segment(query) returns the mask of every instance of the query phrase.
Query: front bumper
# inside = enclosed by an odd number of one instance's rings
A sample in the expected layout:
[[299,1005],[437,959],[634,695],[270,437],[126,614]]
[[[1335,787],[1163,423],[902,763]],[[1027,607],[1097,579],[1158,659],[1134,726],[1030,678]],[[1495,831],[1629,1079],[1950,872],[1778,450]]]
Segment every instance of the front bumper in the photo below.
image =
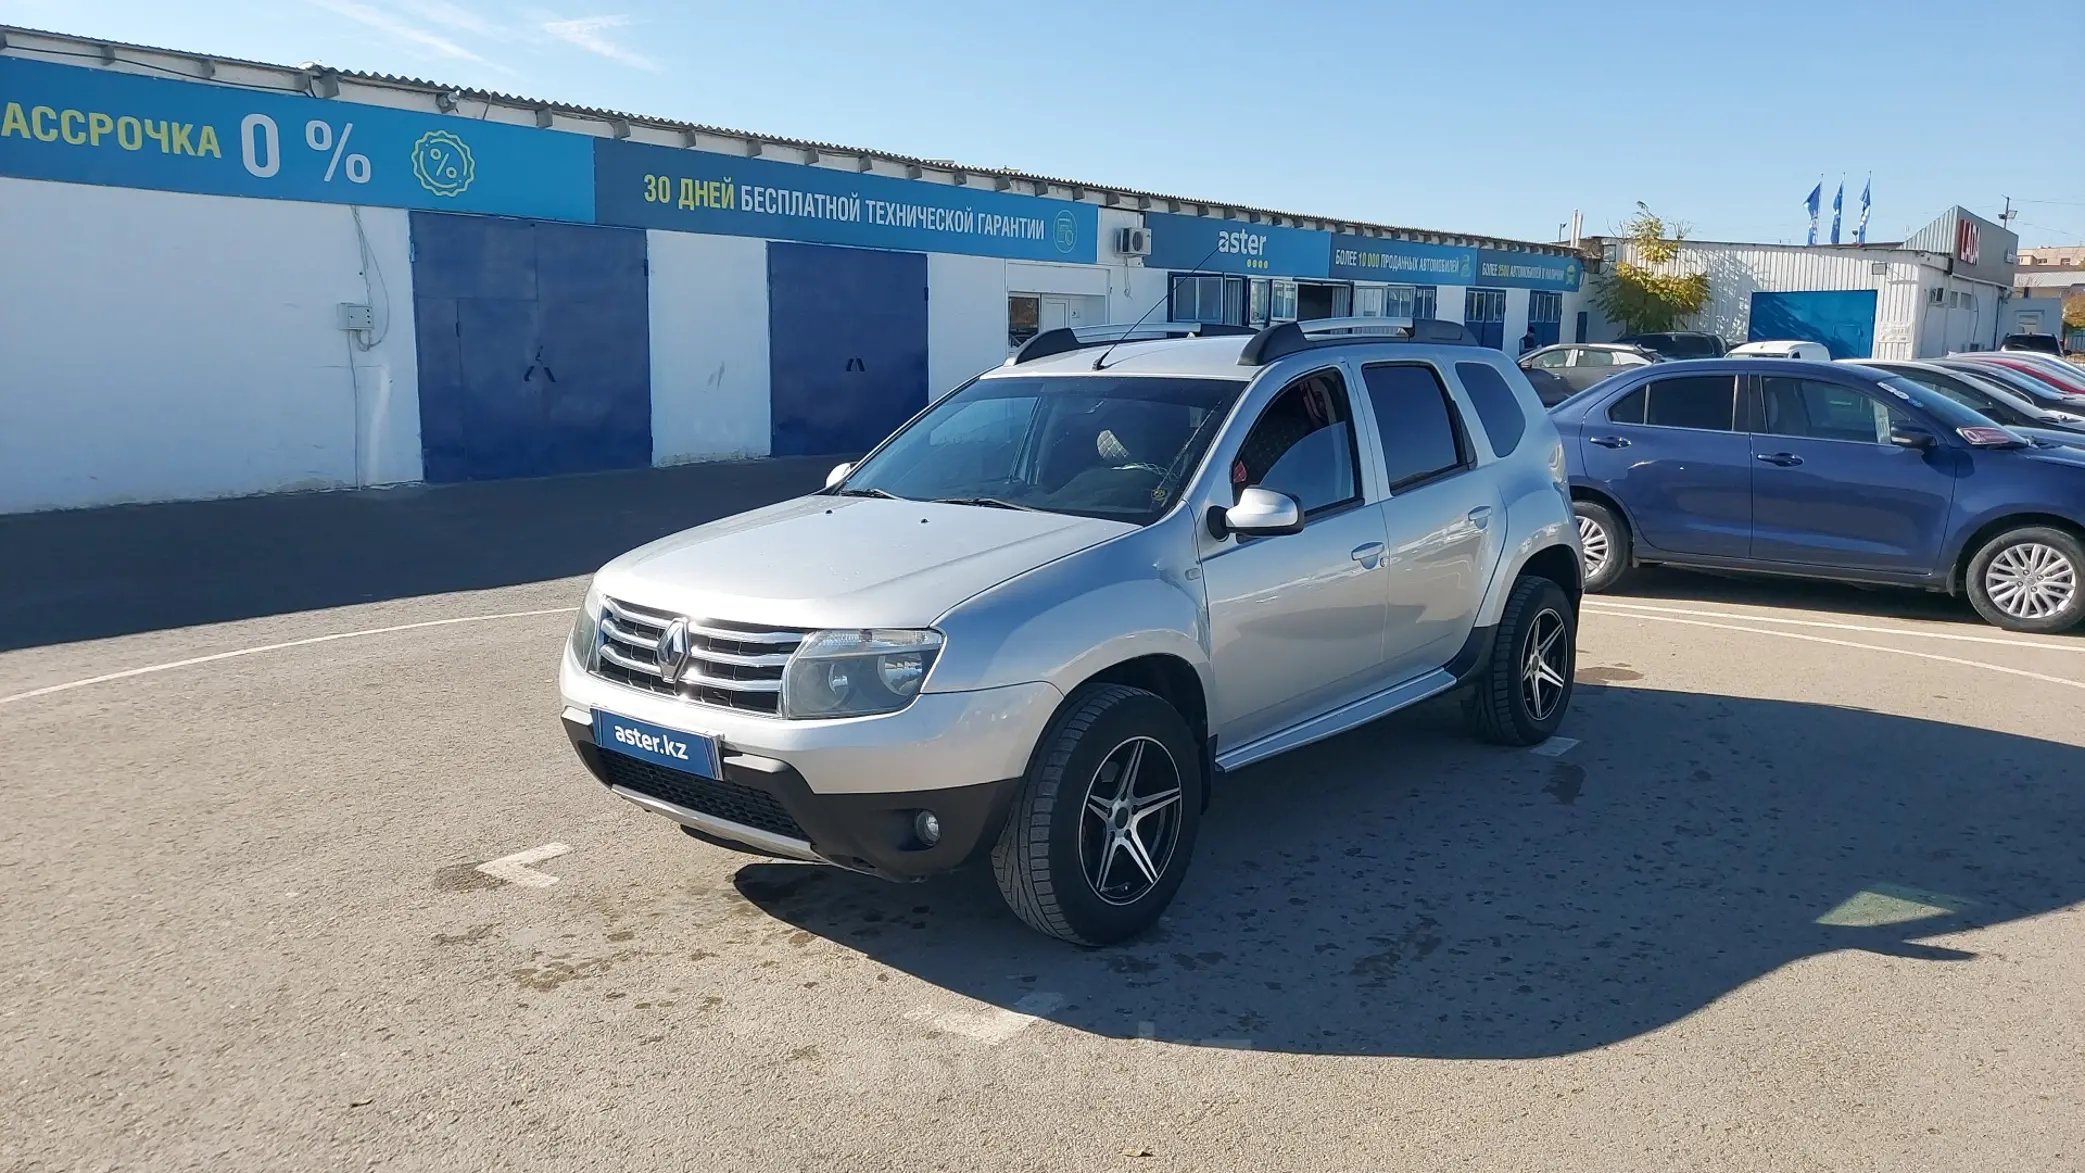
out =
[[[968,785],[909,791],[822,794],[812,790],[802,775],[784,762],[724,752],[721,782],[660,767],[600,748],[594,740],[591,712],[568,707],[561,718],[567,735],[588,771],[617,795],[646,810],[673,820],[701,839],[777,857],[827,863],[895,880],[910,880],[955,870],[990,849],[1020,782],[1019,777]],[[940,819],[941,837],[931,847],[919,841],[914,829],[916,813],[930,809]]]
[[[588,674],[566,650],[559,677],[566,732],[590,772],[624,799],[682,824],[697,836],[779,857],[826,862],[895,879],[917,878],[959,867],[992,842],[1033,751],[1063,697],[1051,684],[1041,682],[968,692],[923,694],[903,711],[879,716],[829,720],[791,720],[703,705],[619,685]],[[721,783],[651,765],[595,746],[591,722],[593,709],[717,739],[723,777]],[[918,810],[932,810],[941,821],[942,837],[931,848],[918,842],[911,829]]]

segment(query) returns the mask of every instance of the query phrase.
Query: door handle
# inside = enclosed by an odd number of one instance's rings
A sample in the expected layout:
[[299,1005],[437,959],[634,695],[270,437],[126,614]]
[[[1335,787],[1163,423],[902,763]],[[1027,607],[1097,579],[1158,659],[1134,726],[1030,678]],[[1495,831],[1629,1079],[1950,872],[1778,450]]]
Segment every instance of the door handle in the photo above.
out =
[[1377,566],[1385,550],[1384,544],[1379,542],[1370,542],[1354,548],[1349,555],[1352,560],[1362,563],[1363,570],[1372,570]]
[[1477,530],[1483,530],[1487,528],[1492,512],[1491,506],[1479,506],[1469,511],[1467,518]]
[[1803,463],[1802,458],[1790,453],[1783,452],[1768,454],[1756,454],[1755,459],[1767,463],[1782,467],[1790,467],[1799,465]]
[[1629,447],[1632,442],[1625,437],[1613,436],[1597,437],[1588,438],[1588,442],[1605,448],[1618,449]]

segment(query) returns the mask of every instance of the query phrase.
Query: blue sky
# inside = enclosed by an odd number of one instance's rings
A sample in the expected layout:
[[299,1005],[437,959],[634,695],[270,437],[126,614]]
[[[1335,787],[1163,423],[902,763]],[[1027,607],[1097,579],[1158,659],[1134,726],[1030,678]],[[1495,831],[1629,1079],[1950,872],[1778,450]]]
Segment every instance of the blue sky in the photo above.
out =
[[1705,239],[1800,240],[1806,226],[1801,200],[1822,175],[1826,199],[1845,175],[1849,240],[1863,180],[1874,174],[1870,240],[1899,239],[1956,202],[1993,217],[2012,196],[2023,244],[2085,243],[2085,170],[2076,93],[2058,95],[2085,38],[2085,3],[2030,4],[2039,21],[1982,19],[1956,1],[1761,0],[1744,6],[1641,2],[1122,3],[880,3],[557,0],[564,7],[442,0],[0,0],[0,22],[229,56],[379,71],[752,131],[1337,217],[1547,241],[1578,208],[1592,233],[1615,226],[1640,199]]

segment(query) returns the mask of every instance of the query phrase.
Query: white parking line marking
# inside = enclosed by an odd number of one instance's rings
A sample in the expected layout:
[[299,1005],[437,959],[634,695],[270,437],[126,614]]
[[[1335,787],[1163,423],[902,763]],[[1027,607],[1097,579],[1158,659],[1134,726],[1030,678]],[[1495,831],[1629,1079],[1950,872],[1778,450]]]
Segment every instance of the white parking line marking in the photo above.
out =
[[1643,612],[1614,612],[1615,616],[1653,622],[1661,622],[1771,636],[1821,644],[1864,650],[1977,668],[2052,684],[2085,690],[2084,682],[1983,662],[1936,654],[1827,638],[1800,633],[1709,622],[1662,614]]
[[1943,632],[1797,619],[1755,614],[1651,606],[1605,599],[1593,600],[1585,600],[1586,609],[1609,614],[1636,612],[1738,620],[1847,631],[1984,644],[2026,649],[2068,652],[2085,654],[2085,640],[2068,643],[2049,643],[1991,636],[1977,636]]
[[24,692],[0,697],[0,706],[98,684],[241,657],[341,640],[469,623],[570,613],[576,609],[567,607],[450,618],[337,633],[241,649],[110,673],[35,689]]
[[1532,747],[1529,752],[1538,756],[1559,757],[1582,743],[1577,739],[1553,736],[1542,744]]
[[984,1010],[938,1010],[925,1006],[906,1017],[936,1029],[966,1037],[989,1046],[997,1046],[1010,1040],[1064,1003],[1064,996],[1051,992],[1037,992],[1026,995],[1014,1003],[1013,1007]]
[[561,843],[550,843],[481,864],[474,870],[515,885],[537,888],[549,887],[559,882],[557,877],[532,870],[528,865],[540,863],[569,853],[573,848]]

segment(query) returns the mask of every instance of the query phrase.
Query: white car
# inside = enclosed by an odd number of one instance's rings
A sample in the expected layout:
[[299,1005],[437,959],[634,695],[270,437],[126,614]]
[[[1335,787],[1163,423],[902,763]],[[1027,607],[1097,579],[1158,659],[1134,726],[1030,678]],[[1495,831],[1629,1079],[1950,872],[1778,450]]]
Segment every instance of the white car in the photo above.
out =
[[1734,347],[1727,353],[1727,357],[1755,357],[1793,359],[1826,362],[1832,360],[1829,351],[1823,344],[1809,341],[1783,340],[1748,342]]

